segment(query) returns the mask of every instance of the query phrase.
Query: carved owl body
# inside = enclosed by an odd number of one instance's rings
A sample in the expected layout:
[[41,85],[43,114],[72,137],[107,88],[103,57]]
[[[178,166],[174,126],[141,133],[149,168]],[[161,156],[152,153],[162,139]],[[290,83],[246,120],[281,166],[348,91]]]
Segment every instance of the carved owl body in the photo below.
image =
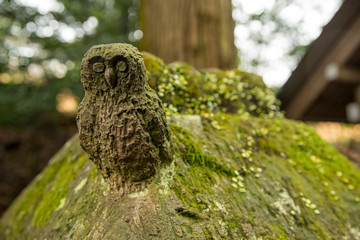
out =
[[112,188],[131,191],[131,187],[140,185],[154,174],[162,164],[171,162],[172,157],[171,152],[170,134],[166,122],[166,115],[156,94],[147,84],[146,72],[142,57],[136,48],[127,44],[109,44],[94,46],[86,53],[81,65],[81,80],[85,90],[85,96],[79,106],[77,120],[81,145],[101,172],[105,179],[109,179]]

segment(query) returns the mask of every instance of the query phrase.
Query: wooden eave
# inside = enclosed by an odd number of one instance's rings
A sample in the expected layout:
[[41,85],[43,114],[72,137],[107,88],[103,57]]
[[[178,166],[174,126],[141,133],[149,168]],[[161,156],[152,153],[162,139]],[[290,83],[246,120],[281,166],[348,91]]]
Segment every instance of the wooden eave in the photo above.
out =
[[346,104],[356,100],[354,95],[354,91],[360,83],[360,0],[346,0],[330,22],[324,28],[319,38],[314,41],[288,80],[282,88],[279,97],[282,102],[282,108],[288,118],[304,120],[339,121],[346,122],[346,117],[345,108]]

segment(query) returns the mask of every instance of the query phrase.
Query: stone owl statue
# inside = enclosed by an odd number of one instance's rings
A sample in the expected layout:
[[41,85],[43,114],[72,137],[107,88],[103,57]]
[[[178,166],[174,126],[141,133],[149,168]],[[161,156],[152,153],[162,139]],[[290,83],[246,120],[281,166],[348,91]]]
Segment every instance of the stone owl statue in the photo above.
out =
[[85,55],[81,64],[81,81],[85,91],[85,95],[78,109],[77,122],[81,146],[88,153],[90,158],[96,165],[105,179],[109,180],[110,185],[113,190],[119,190],[124,193],[131,192],[144,188],[149,180],[163,164],[170,163],[172,159],[170,133],[166,121],[166,114],[156,93],[148,85],[145,67],[142,56],[136,48],[128,44],[107,44],[93,46]]

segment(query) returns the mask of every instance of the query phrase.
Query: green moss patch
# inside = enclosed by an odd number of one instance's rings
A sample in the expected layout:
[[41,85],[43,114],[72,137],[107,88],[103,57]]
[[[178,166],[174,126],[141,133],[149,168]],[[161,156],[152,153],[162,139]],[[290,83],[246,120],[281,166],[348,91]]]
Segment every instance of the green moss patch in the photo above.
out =
[[179,127],[172,127],[177,152],[185,165],[178,166],[174,190],[184,206],[188,206],[188,210],[204,218],[214,218],[214,214],[219,216],[226,217],[227,228],[232,230],[241,229],[241,237],[250,239],[254,237],[268,239],[339,239],[345,236],[351,236],[355,229],[350,230],[350,226],[356,226],[360,219],[360,205],[359,196],[360,190],[359,179],[360,173],[358,169],[331,146],[324,141],[306,125],[282,119],[272,119],[246,118],[220,114],[210,119],[202,118],[206,138],[199,140],[191,133]]
[[162,60],[148,53],[144,52],[143,54],[150,86],[157,92],[163,103],[163,106],[168,114],[199,114],[203,116],[211,116],[215,113],[223,112],[235,114],[255,116],[266,118],[272,118],[281,116],[279,109],[279,102],[272,91],[265,86],[261,77],[253,74],[238,70],[231,70],[225,71],[217,69],[207,69],[199,71],[185,63],[178,62],[168,65],[164,64]]
[[14,214],[10,220],[16,230],[20,233],[32,227],[25,223],[30,221],[33,226],[39,226],[46,223],[49,220],[51,213],[61,205],[69,190],[69,183],[76,178],[78,173],[83,165],[88,160],[87,156],[83,153],[79,156],[79,146],[72,146],[72,144],[78,144],[76,141],[78,137],[74,137],[65,146],[50,162],[49,166],[45,168],[43,172],[38,175],[31,184],[20,196],[20,200],[15,201],[10,210]]

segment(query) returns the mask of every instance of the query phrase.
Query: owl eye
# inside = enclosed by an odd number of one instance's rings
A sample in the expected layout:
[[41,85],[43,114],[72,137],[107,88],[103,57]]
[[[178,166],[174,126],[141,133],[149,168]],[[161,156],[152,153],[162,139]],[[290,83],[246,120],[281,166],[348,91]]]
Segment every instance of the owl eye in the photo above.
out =
[[100,73],[104,71],[105,66],[104,63],[98,62],[96,63],[94,63],[92,69],[93,67],[93,71]]
[[126,70],[127,66],[125,62],[123,61],[119,61],[116,65],[116,70],[122,72],[124,72]]

